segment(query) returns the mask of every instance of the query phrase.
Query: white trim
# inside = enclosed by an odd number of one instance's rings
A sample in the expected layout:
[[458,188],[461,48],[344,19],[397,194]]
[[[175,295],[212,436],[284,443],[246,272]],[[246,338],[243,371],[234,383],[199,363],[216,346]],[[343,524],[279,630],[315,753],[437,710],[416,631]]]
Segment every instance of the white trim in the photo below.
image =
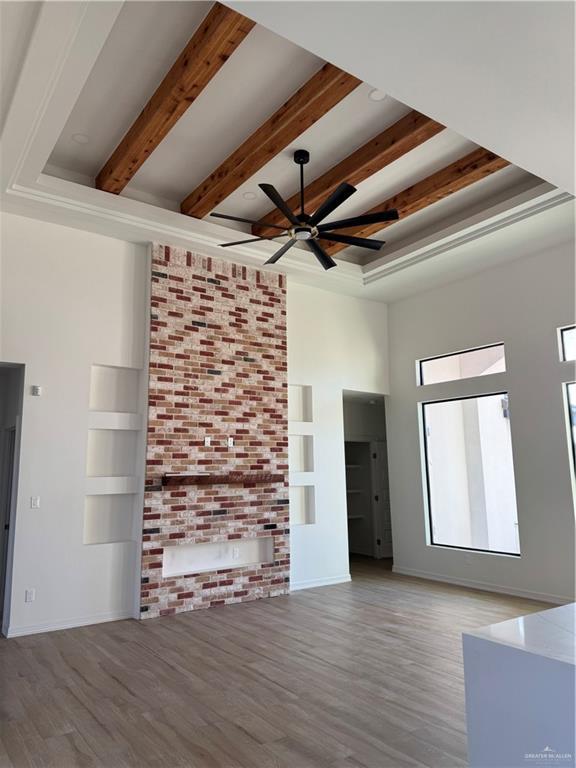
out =
[[328,586],[344,583],[351,582],[351,577],[349,573],[344,575],[333,577],[314,579],[290,583],[290,592],[293,592],[312,588]]
[[555,207],[572,201],[573,197],[567,193],[556,189],[545,183],[533,186],[519,194],[513,195],[497,205],[483,211],[479,214],[461,220],[456,224],[436,232],[420,241],[391,252],[377,262],[372,263],[369,270],[365,271],[364,285],[369,285],[393,274],[491,234],[523,220]]
[[408,576],[460,586],[478,590],[508,595],[561,605],[573,602],[574,598],[566,597],[527,590],[518,589],[511,587],[497,585],[487,582],[449,577],[445,575],[412,569],[399,567],[394,565],[392,570],[395,574]]
[[128,610],[123,611],[117,611],[107,612],[90,616],[70,619],[54,622],[48,622],[25,626],[14,627],[10,626],[5,634],[6,638],[10,638],[55,631],[108,622],[129,619],[133,619],[133,613]]

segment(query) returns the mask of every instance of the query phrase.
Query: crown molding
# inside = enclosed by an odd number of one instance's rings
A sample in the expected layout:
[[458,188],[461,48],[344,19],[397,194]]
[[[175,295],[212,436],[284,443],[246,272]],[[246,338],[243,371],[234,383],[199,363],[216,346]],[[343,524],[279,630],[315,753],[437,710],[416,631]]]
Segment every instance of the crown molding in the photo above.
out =
[[560,205],[572,202],[574,198],[568,193],[561,191],[546,182],[536,184],[529,189],[518,194],[513,194],[504,201],[417,241],[394,251],[365,270],[363,284],[368,285],[440,255],[506,228],[518,222]]

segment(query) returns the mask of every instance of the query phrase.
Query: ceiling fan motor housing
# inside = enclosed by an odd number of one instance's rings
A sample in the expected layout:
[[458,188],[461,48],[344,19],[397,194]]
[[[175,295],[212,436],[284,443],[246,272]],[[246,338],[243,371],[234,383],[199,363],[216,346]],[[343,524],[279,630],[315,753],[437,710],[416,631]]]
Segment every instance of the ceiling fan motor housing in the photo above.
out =
[[304,225],[302,226],[293,227],[290,231],[290,236],[299,241],[313,239],[318,237],[318,228]]

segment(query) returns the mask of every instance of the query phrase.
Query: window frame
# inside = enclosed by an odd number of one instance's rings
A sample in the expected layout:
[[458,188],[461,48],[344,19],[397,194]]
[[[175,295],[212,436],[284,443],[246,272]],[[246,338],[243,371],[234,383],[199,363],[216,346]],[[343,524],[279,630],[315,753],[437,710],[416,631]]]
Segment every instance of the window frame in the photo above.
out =
[[571,473],[573,482],[576,482],[576,441],[573,436],[572,418],[571,411],[570,395],[569,386],[576,386],[576,381],[568,381],[562,383],[564,398],[566,423],[567,423],[568,440],[569,444],[569,451],[571,459]]
[[558,344],[559,350],[559,354],[560,362],[567,363],[575,363],[576,359],[574,358],[567,358],[565,353],[564,332],[572,330],[576,330],[576,324],[569,324],[571,325],[562,326],[557,329]]
[[439,382],[424,383],[424,379],[422,365],[427,362],[435,360],[448,358],[461,355],[466,353],[480,351],[502,346],[504,350],[504,359],[505,357],[505,342],[500,341],[492,343],[473,347],[449,353],[431,356],[424,358],[420,358],[416,361],[417,369],[417,386],[433,386],[442,384],[446,384],[458,381],[465,381],[477,378],[481,378],[485,375],[489,376],[500,375],[507,372],[507,368],[501,372],[481,375],[479,376],[471,376],[455,379],[450,379]]
[[[428,537],[427,545],[431,547],[500,556],[511,557],[517,559],[521,558],[521,550],[517,553],[447,544],[442,544],[434,542],[431,496],[430,479],[428,457],[428,450],[425,406],[448,402],[460,401],[493,396],[505,396],[510,398],[509,391],[493,391],[470,395],[447,397],[419,402],[421,429],[423,469],[425,478],[425,505],[427,513]],[[516,493],[516,477],[514,473],[514,485]],[[520,534],[518,525],[518,539]],[[518,514],[518,508],[516,504],[516,511]]]

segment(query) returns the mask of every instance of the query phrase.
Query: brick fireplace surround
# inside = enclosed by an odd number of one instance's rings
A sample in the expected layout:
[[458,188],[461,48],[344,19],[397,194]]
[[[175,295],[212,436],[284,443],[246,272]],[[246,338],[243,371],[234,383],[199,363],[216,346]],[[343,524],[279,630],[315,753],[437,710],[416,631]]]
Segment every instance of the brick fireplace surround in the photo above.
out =
[[[210,258],[177,248],[154,244],[152,258],[148,428],[142,562],[141,616],[151,617],[284,594],[289,590],[289,543],[287,438],[286,277]],[[166,577],[162,575],[167,547],[250,539],[273,536],[272,562]],[[162,486],[162,476],[167,473],[225,473],[230,471],[248,473],[269,472],[284,478],[270,483],[213,484],[192,486]],[[234,438],[234,447],[227,447],[228,437]],[[205,447],[205,438],[209,437],[212,445]]]

